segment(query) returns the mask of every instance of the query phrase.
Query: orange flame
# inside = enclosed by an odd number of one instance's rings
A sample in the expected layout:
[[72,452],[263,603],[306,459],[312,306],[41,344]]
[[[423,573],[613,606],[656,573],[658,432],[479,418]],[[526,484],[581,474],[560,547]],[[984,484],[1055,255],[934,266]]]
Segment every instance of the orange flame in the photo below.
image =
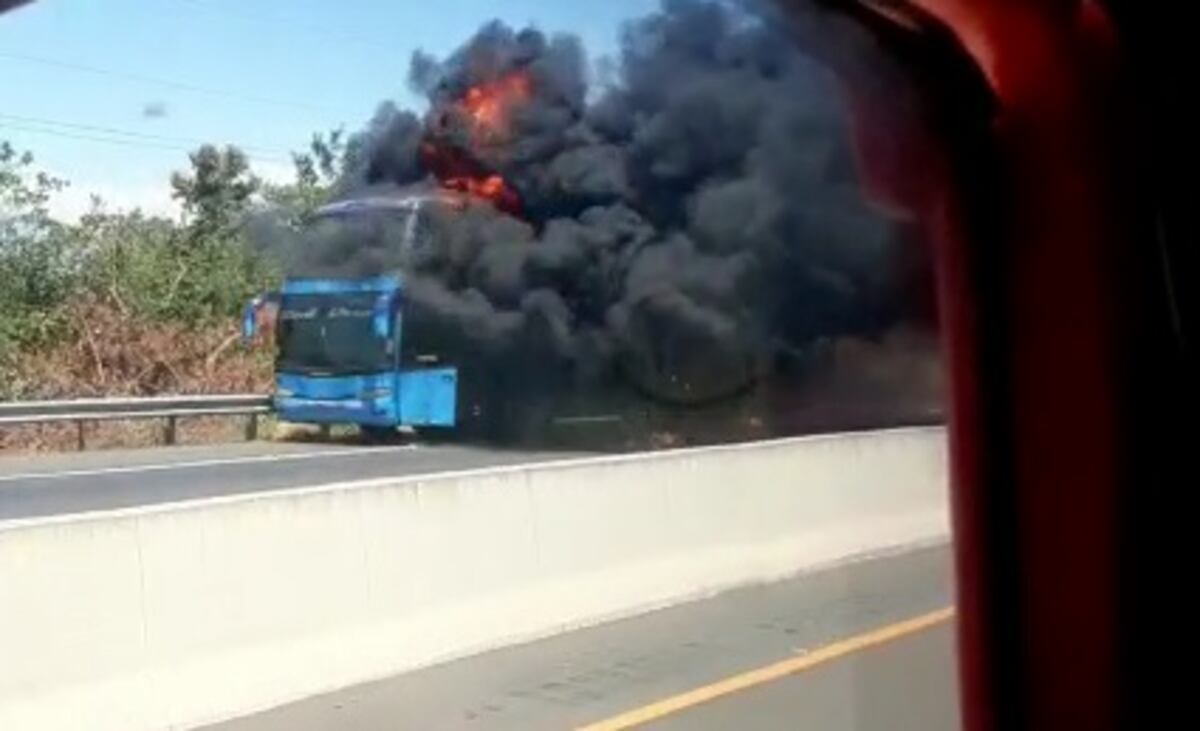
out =
[[[509,119],[513,108],[530,99],[533,90],[530,77],[523,71],[517,71],[488,82],[472,86],[459,98],[450,103],[457,114],[451,116],[437,115],[433,126],[420,147],[421,160],[444,188],[488,200],[500,210],[519,216],[522,209],[520,195],[479,155],[482,150],[499,146],[509,142]],[[467,140],[455,140],[442,125],[447,125],[450,119],[457,119],[466,123]]]
[[502,136],[507,133],[507,120],[512,107],[528,100],[532,92],[530,77],[525,72],[515,72],[498,79],[471,87],[458,103],[471,119],[477,133],[495,136]]
[[449,189],[476,196],[491,201],[498,209],[515,214],[520,212],[520,203],[519,198],[515,192],[500,175],[493,174],[482,178],[464,176],[448,178],[441,181],[442,185]]

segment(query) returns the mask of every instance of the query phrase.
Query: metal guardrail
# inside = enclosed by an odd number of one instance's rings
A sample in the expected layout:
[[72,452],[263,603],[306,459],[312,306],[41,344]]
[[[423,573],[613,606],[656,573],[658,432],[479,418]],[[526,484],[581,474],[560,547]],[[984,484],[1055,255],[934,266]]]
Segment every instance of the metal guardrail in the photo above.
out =
[[206,416],[247,416],[246,437],[249,441],[257,438],[258,415],[272,411],[272,399],[269,395],[246,394],[101,398],[48,401],[18,402],[0,402],[0,426],[61,422],[76,422],[78,431],[78,446],[81,451],[86,446],[84,425],[87,421],[164,418],[163,442],[167,444],[175,444],[177,419],[181,417]]

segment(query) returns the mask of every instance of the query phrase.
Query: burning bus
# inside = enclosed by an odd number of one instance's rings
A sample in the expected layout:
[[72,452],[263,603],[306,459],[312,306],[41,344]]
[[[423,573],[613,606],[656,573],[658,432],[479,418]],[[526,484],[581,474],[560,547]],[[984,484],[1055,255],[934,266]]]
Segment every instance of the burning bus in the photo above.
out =
[[[688,429],[708,419],[725,431],[711,440],[792,433],[807,428],[800,413],[822,398],[866,402],[865,424],[906,420],[887,411],[916,389],[908,368],[891,368],[888,342],[909,350],[897,333],[932,323],[932,312],[909,296],[928,276],[927,266],[913,262],[913,222],[869,202],[858,177],[843,98],[820,61],[801,53],[779,24],[764,22],[745,8],[721,3],[672,3],[625,28],[611,76],[598,83],[578,38],[489,23],[443,60],[418,52],[410,64],[409,85],[429,102],[422,115],[385,103],[347,145],[337,202],[323,208],[304,230],[288,232],[284,261],[289,276],[280,295],[279,404],[284,419],[350,421],[371,429],[414,423],[511,436],[537,432],[549,423],[623,424],[626,431],[659,432],[659,415],[680,414]],[[846,357],[864,362],[865,379],[839,378],[814,395],[815,374],[831,362],[843,374]],[[832,419],[823,427],[852,426]]]
[[[433,353],[420,352],[420,346],[406,337],[406,305],[402,271],[396,266],[390,273],[361,276],[335,275],[289,276],[278,290],[249,302],[243,320],[243,337],[248,340],[263,330],[274,340],[276,373],[275,410],[284,421],[304,423],[351,423],[375,437],[395,431],[397,427],[454,427],[458,422],[458,370]],[[347,237],[355,245],[367,237],[376,240],[397,234],[396,251],[403,257],[413,257],[428,238],[424,211],[430,206],[460,207],[464,202],[447,192],[429,191],[387,196],[360,196],[317,209],[305,232],[311,237]]]

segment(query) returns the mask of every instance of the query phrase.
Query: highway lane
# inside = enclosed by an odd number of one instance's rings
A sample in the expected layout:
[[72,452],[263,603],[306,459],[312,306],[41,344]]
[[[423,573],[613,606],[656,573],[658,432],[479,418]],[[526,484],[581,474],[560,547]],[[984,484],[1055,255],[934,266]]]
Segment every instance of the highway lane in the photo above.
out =
[[665,701],[681,697],[695,699],[696,690],[721,686],[754,671],[811,656],[815,662],[823,649],[945,608],[950,602],[950,559],[947,547],[936,547],[837,567],[773,584],[737,590],[706,599],[471,657],[302,701],[210,727],[209,731],[390,731],[401,729],[519,730],[586,728],[608,731],[630,727],[618,722],[631,712],[650,711],[643,729],[820,729],[824,731],[954,731],[959,727],[951,623],[940,620],[918,631],[906,631],[890,641],[846,651],[808,667],[701,703],[693,702],[666,715],[653,716]]
[[355,445],[257,442],[245,444],[121,450],[0,458],[0,521],[5,520],[127,507],[363,479],[424,474],[562,459],[582,455],[578,453],[505,450],[470,446],[413,444],[372,447]]
[[942,624],[928,630],[901,637],[894,642],[833,660],[803,673],[796,673],[697,705],[640,726],[647,731],[727,731],[734,728],[749,731],[791,731],[795,729],[817,729],[835,731],[953,731],[959,727],[954,666],[954,634],[951,624]]

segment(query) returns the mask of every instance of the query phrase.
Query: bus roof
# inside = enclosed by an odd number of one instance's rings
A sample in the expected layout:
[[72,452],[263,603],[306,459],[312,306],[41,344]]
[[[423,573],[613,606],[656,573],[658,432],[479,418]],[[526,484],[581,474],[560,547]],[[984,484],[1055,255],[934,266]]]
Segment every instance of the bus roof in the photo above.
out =
[[401,287],[400,277],[393,275],[385,275],[357,278],[286,278],[281,288],[281,294],[330,294],[398,291]]
[[436,202],[453,205],[462,205],[462,196],[448,191],[433,189],[360,196],[336,201],[319,207],[314,213],[317,218],[350,215],[367,212],[411,212],[430,202]]

